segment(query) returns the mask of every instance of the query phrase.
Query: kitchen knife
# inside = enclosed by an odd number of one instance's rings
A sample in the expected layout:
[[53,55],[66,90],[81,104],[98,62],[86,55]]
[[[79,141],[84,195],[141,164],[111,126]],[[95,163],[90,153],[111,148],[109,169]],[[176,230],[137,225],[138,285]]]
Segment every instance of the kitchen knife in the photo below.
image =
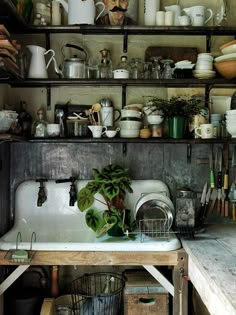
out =
[[225,196],[224,205],[224,216],[228,216],[229,212],[229,196],[228,198],[229,190],[229,160],[228,162],[229,156],[229,148],[228,144],[224,144],[223,148],[223,152],[224,170],[224,192]]
[[206,195],[204,209],[203,219],[207,217],[207,209],[209,202],[211,194],[211,187],[209,187]]
[[222,151],[219,147],[217,154],[218,161],[218,165],[217,182],[218,195],[217,200],[218,198],[217,206],[217,210],[220,214],[221,210],[221,206],[222,190]]
[[200,201],[201,205],[201,207],[198,213],[198,220],[199,224],[197,225],[201,225],[205,210],[206,197],[207,193],[207,181],[204,185]]
[[215,180],[214,175],[213,160],[213,152],[211,151],[209,155],[209,159],[210,175],[210,179],[209,177],[210,182],[210,186],[213,190],[215,187]]

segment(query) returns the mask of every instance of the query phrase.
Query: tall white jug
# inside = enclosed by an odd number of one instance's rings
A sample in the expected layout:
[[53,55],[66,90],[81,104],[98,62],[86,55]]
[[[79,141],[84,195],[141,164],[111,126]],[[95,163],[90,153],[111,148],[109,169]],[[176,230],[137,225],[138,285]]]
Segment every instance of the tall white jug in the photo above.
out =
[[160,0],[144,0],[144,25],[150,26],[152,25],[156,25],[156,12],[160,10]]

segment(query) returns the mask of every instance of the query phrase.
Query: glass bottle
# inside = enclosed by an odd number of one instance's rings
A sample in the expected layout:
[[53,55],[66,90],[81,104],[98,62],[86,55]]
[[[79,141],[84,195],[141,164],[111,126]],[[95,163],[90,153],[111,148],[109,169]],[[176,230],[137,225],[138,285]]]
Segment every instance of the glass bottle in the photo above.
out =
[[160,61],[164,64],[164,68],[162,74],[162,79],[171,79],[175,78],[173,76],[173,71],[171,67],[172,63],[173,65],[173,60],[167,59],[162,60]]
[[32,130],[32,136],[35,137],[47,137],[47,123],[44,119],[44,111],[41,107],[37,112],[37,118],[35,122],[33,123]]
[[141,59],[139,58],[132,58],[130,62],[131,70],[131,78],[134,79],[141,79],[143,75],[143,63]]
[[121,56],[120,60],[121,58],[119,65],[118,63],[117,69],[121,69],[125,70],[130,71],[130,68],[127,60],[127,56]]
[[110,57],[110,50],[106,49],[104,49],[100,51],[102,57],[101,62],[99,66],[100,74],[100,78],[103,79],[108,79],[112,78],[112,61]]

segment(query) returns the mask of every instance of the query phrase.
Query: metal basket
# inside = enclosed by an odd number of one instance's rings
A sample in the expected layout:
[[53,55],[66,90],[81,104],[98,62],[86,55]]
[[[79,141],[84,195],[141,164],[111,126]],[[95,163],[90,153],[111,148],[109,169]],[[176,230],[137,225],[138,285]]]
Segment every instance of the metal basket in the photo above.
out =
[[91,274],[86,274],[76,279],[72,283],[72,307],[74,315],[118,315],[122,314],[123,291],[125,284],[125,279],[121,275],[114,273],[93,273]]

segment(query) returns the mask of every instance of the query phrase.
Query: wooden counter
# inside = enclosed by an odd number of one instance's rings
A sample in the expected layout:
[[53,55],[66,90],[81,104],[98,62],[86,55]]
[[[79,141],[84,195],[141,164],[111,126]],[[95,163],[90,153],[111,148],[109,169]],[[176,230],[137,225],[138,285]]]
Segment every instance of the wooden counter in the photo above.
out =
[[198,292],[211,315],[236,315],[236,226],[233,224],[229,225],[216,225],[208,227],[205,233],[196,236],[194,241],[186,240],[182,241],[183,246],[187,253],[189,262],[188,271],[190,279],[194,286]]

